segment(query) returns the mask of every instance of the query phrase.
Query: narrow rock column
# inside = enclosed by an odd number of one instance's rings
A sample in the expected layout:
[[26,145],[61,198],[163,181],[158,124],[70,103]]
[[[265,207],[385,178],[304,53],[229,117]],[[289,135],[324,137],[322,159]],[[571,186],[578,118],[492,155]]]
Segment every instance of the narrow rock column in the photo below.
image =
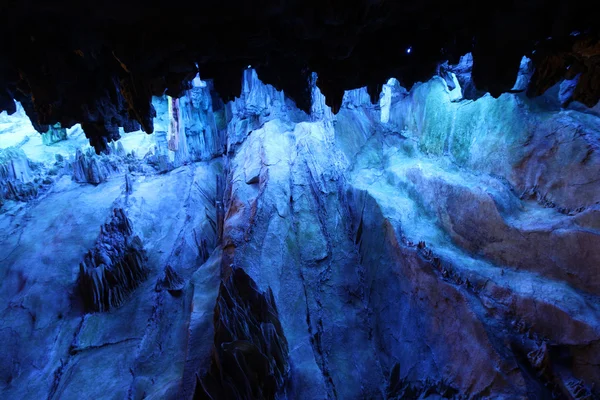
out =
[[184,96],[180,99],[181,119],[179,123],[184,125],[182,132],[185,132],[185,138],[187,146],[189,161],[204,161],[209,160],[222,153],[224,139],[221,135],[216,123],[215,116],[213,111],[211,93],[211,87],[208,83],[203,81],[197,76],[192,83],[192,88],[186,92]]
[[168,143],[168,148],[175,153],[174,161],[176,166],[182,165],[184,163],[188,160],[188,153],[185,133],[180,104],[180,99],[168,97],[169,118]]

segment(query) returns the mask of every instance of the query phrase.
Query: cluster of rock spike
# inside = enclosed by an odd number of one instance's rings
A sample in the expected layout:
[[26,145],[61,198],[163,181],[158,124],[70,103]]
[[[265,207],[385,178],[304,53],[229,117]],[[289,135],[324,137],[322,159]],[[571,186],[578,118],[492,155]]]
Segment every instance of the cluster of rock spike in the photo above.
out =
[[[375,101],[385,80],[395,76],[406,88],[435,74],[441,61],[457,62],[460,56],[472,51],[474,61],[473,80],[477,88],[496,97],[513,87],[522,55],[531,56],[536,70],[527,92],[533,96],[542,93],[561,79],[581,75],[573,98],[591,107],[600,100],[598,41],[594,2],[575,0],[550,5],[544,0],[511,3],[503,7],[490,7],[485,3],[462,0],[453,1],[427,0],[417,3],[374,0],[361,0],[350,5],[343,1],[261,1],[260,6],[248,1],[210,2],[171,2],[146,9],[136,2],[108,0],[102,3],[66,1],[51,5],[38,0],[5,2],[0,17],[2,37],[11,38],[0,43],[0,111],[15,112],[15,99],[22,104],[36,129],[45,133],[58,122],[64,129],[80,123],[96,152],[105,151],[108,143],[120,138],[119,126],[126,132],[140,130],[154,132],[152,96],[181,97],[199,70],[203,79],[214,79],[215,90],[226,102],[241,94],[240,71],[248,65],[256,69],[262,80],[285,92],[299,108],[308,112],[311,104],[309,83],[312,71],[319,75],[318,84],[334,114],[339,109],[345,90],[365,87]],[[225,27],[228,35],[214,35]]]
[[178,294],[184,289],[185,285],[185,280],[179,275],[175,269],[173,269],[169,264],[165,267],[163,277],[158,280],[156,287],[156,291],[162,291],[160,290],[165,289],[173,294]]
[[200,380],[195,393],[195,399],[274,399],[284,388],[290,369],[288,361],[288,345],[279,318],[274,298],[270,287],[266,293],[260,291],[253,280],[241,269],[233,269],[230,276],[221,282],[214,315],[214,344],[210,369]]
[[128,295],[146,279],[149,272],[145,265],[146,255],[140,238],[133,235],[131,223],[121,208],[115,208],[111,220],[102,227],[94,248],[87,253],[80,265],[79,286],[86,310],[92,312],[103,312],[120,306],[127,299]]
[[31,167],[33,163],[28,160],[25,154],[22,150],[14,148],[0,149],[0,206],[5,198],[6,199],[21,201],[26,201],[37,196],[39,188],[33,182],[33,175]]

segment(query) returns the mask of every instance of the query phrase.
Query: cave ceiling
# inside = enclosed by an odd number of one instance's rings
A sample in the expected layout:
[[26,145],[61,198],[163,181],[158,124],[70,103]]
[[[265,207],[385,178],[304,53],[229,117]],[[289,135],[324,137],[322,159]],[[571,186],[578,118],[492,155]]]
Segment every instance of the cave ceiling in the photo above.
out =
[[303,110],[310,110],[310,84],[312,71],[318,74],[318,85],[335,112],[340,106],[344,90],[366,86],[373,99],[378,98],[381,87],[390,77],[395,77],[407,88],[434,75],[441,62],[457,63],[460,56],[471,51],[473,58],[472,78],[476,88],[497,97],[514,86],[521,58],[525,55],[532,59],[535,70],[527,90],[528,95],[536,97],[561,80],[581,74],[573,98],[591,108],[600,100],[600,45],[597,15],[592,1],[516,1],[500,2],[423,0],[419,1],[366,0],[294,0],[163,2],[157,5],[148,2],[111,0],[95,2],[21,0],[1,2],[0,27],[3,39],[0,45],[0,111],[15,112],[15,99],[22,104],[36,129],[42,133],[58,122],[65,128],[80,123],[96,151],[102,151],[108,142],[119,139],[119,126],[127,132],[141,128],[148,133],[153,132],[152,96],[181,96],[199,71],[201,79],[213,79],[215,89],[225,101],[240,95],[241,86],[240,71],[250,65],[257,70],[261,80],[282,90]]

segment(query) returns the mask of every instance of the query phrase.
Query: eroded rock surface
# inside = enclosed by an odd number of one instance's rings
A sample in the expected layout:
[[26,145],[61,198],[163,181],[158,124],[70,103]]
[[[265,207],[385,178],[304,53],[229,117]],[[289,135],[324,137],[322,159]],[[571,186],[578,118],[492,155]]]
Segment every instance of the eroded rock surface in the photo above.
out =
[[27,200],[37,196],[39,187],[33,182],[34,176],[33,166],[22,150],[13,148],[9,148],[0,150],[0,202],[4,199],[18,200]]
[[113,215],[109,222],[103,225],[95,247],[88,252],[80,264],[79,287],[87,310],[102,312],[121,306],[128,297],[146,278],[148,274],[146,263],[146,257],[141,240],[138,236],[134,236],[130,221],[122,209],[113,209]]
[[185,282],[182,277],[178,274],[176,270],[169,265],[166,265],[164,272],[164,276],[158,281],[157,286],[157,290],[165,289],[173,293],[177,293],[182,291],[185,287]]
[[282,394],[289,373],[288,354],[288,344],[280,322],[273,294],[270,289],[265,293],[261,293],[252,279],[241,269],[232,269],[229,277],[221,283],[214,314],[214,345],[209,372],[200,378],[194,398],[203,399],[227,398],[250,399],[273,399]]
[[[155,99],[158,132],[142,140],[134,152],[124,134],[124,152],[92,157],[97,162],[112,162],[120,166],[100,182],[74,182],[70,173],[61,174],[41,198],[5,201],[0,216],[0,297],[6,306],[1,312],[0,341],[8,344],[0,365],[2,394],[10,398],[44,397],[51,398],[169,398],[371,399],[400,398],[594,398],[600,395],[600,200],[599,117],[596,109],[584,109],[574,101],[561,109],[560,81],[543,97],[531,100],[521,91],[532,72],[523,58],[514,92],[494,98],[467,86],[474,77],[466,56],[460,70],[444,66],[438,76],[407,91],[393,78],[383,86],[378,103],[372,87],[347,92],[339,100],[340,109],[334,115],[314,78],[310,87],[313,99],[310,115],[295,108],[283,93],[263,83],[251,68],[241,76],[242,96],[224,105],[202,80],[174,105],[164,98]],[[119,307],[106,312],[87,313],[77,287],[80,256],[96,245],[98,231],[116,207],[128,217],[116,219],[124,238],[139,237],[147,256],[147,276]],[[74,136],[46,148],[65,148]],[[24,143],[25,160],[33,153]]]

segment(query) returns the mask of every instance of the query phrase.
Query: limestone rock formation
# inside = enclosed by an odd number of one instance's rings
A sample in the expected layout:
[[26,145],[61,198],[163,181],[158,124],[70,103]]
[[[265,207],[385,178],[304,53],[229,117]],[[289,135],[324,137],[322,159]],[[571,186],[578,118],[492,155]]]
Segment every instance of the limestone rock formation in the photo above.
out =
[[100,162],[98,158],[92,152],[83,152],[78,150],[76,156],[76,160],[73,164],[74,178],[76,181],[97,184],[106,181],[107,177],[109,173],[104,164]]
[[[109,155],[90,154],[80,171],[115,167],[94,185],[76,182],[70,168],[32,202],[8,200],[0,212],[0,340],[6,348],[0,360],[0,398],[195,398],[359,399],[416,398],[497,399],[594,398],[600,396],[600,206],[599,109],[586,107],[572,95],[575,75],[555,80],[535,74],[536,59],[518,56],[510,91],[496,98],[480,91],[475,59],[492,57],[479,49],[469,57],[436,66],[437,76],[408,88],[395,79],[349,91],[327,101],[328,91],[340,87],[332,75],[303,72],[312,101],[309,113],[301,110],[279,89],[264,82],[261,66],[252,64],[231,86],[239,85],[240,96],[224,104],[217,97],[219,89],[227,91],[227,83],[195,80],[191,88],[181,87],[176,107],[165,97],[154,98],[156,134],[120,132],[123,151],[111,144]],[[18,179],[17,169],[35,180],[39,172],[57,168],[59,158],[72,168],[77,148],[88,149],[82,133],[48,147],[29,132],[13,144],[25,153],[0,171],[6,180]],[[525,91],[532,78],[552,85],[543,96],[531,99]],[[48,157],[38,149],[66,155]]]
[[34,182],[35,175],[30,162],[22,150],[14,148],[9,148],[0,150],[0,199],[27,200],[36,197],[38,193],[38,186]]
[[98,184],[106,181],[109,176],[119,171],[119,165],[107,155],[103,155],[99,156],[89,149],[86,151],[82,151],[78,149],[75,156],[75,159],[72,164],[73,174],[74,181],[85,183]]
[[218,156],[222,155],[225,149],[225,140],[224,133],[226,129],[220,121],[225,117],[219,114],[219,110],[213,109],[213,96],[214,90],[211,81],[205,82],[197,78],[193,82],[192,88],[186,92],[185,96],[181,99],[183,111],[182,115],[184,126],[190,161],[207,161]]
[[171,265],[167,265],[164,270],[164,275],[157,283],[157,290],[165,289],[173,293],[177,293],[182,291],[185,286],[185,282],[181,276],[175,271]]
[[114,209],[112,219],[102,227],[95,247],[88,252],[80,264],[79,279],[79,288],[87,310],[101,312],[121,306],[132,292],[145,280],[148,274],[146,263],[146,255],[139,237],[133,235],[131,223],[122,209]]
[[201,81],[197,76],[191,88],[185,91],[183,97],[172,100],[166,96],[154,98],[153,104],[157,112],[154,154],[149,157],[149,161],[153,163],[157,169],[163,172],[191,162],[208,161],[223,154],[225,150],[225,138],[224,134],[226,131],[224,109],[218,98],[214,99],[217,108],[213,108],[213,98],[215,94],[211,82]]
[[288,356],[289,348],[279,318],[272,292],[269,288],[265,294],[260,291],[253,280],[241,269],[234,268],[227,279],[221,283],[214,314],[214,344],[210,368],[207,374],[200,378],[194,398],[199,399],[274,399],[283,395],[283,391],[289,371]]
[[60,141],[67,139],[67,131],[65,128],[61,128],[60,123],[50,127],[47,132],[43,133],[42,136],[43,143],[46,145],[51,145]]
[[399,364],[395,364],[390,374],[388,386],[386,390],[386,399],[392,400],[409,399],[419,399],[428,398],[449,399],[460,398],[459,394],[456,389],[449,386],[444,382],[433,382],[428,380],[424,382],[419,382],[412,384],[405,379],[400,379],[400,368]]
[[[382,124],[379,110],[359,99],[345,102],[331,124],[327,119],[295,123],[281,114],[251,132],[241,144],[231,147],[231,192],[224,227],[225,260],[246,270],[261,288],[272,288],[290,347],[311,351],[290,353],[292,387],[300,397],[381,398],[386,384],[395,395],[438,391],[439,395],[477,397],[570,396],[574,382],[582,383],[582,393],[591,393],[598,378],[595,368],[599,332],[597,232],[580,228],[575,217],[600,200],[594,179],[582,178],[600,170],[589,149],[595,147],[595,117],[571,111],[539,110],[539,105],[515,94],[460,102],[450,94],[461,87],[449,88],[447,81],[437,78],[406,92],[390,84],[389,117]],[[529,373],[534,367],[525,355],[542,348],[546,343],[566,351],[568,361],[552,358],[549,376]],[[540,182],[550,182],[542,191],[556,206],[520,194],[524,189],[540,186]],[[578,182],[588,183],[576,194],[568,189],[570,171],[577,170]],[[528,154],[534,148],[546,154],[536,161]],[[297,313],[306,306],[306,324],[300,324]],[[579,367],[564,370],[564,361]],[[530,175],[519,172],[524,168],[534,168]],[[304,298],[302,305],[289,298]],[[549,312],[558,319],[549,323]]]

